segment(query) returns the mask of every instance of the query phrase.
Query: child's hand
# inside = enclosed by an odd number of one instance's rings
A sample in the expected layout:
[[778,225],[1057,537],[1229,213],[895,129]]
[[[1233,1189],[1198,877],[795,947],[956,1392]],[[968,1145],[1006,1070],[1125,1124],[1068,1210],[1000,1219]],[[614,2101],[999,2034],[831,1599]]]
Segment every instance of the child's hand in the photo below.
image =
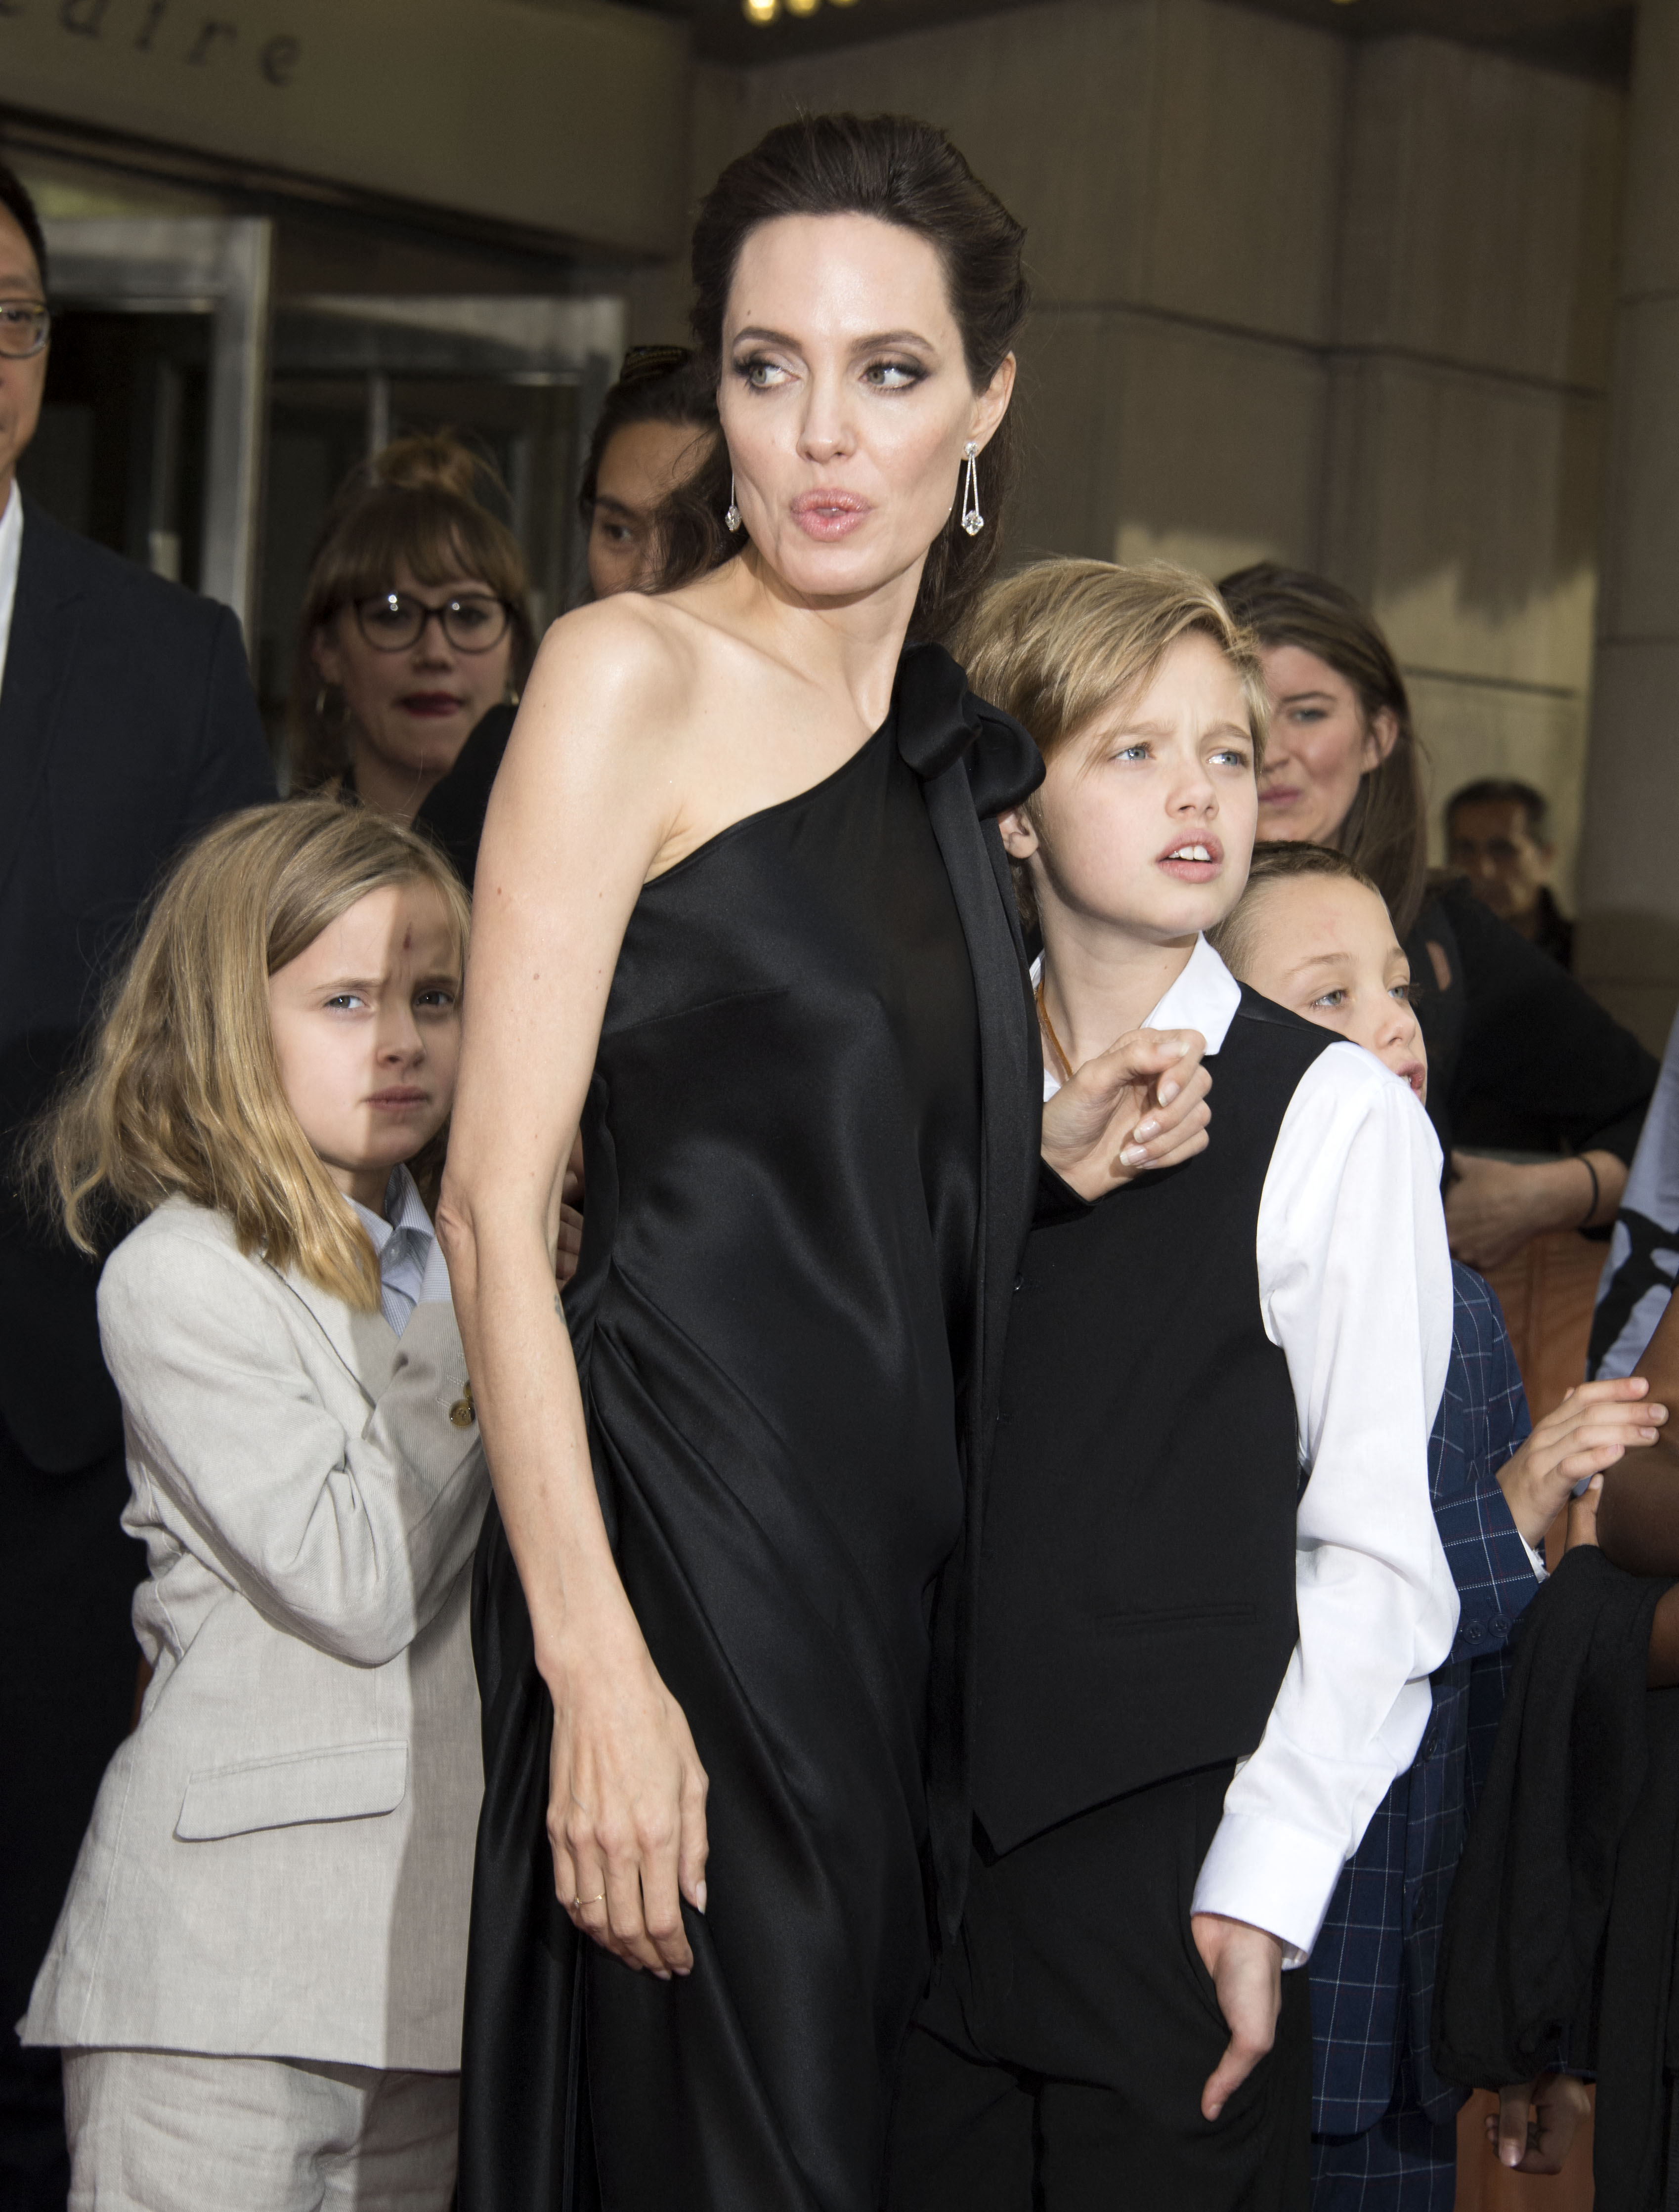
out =
[[555,1272],[557,1288],[563,1291],[576,1273],[580,1260],[583,1226],[582,1215],[571,1205],[563,1203],[560,1211],[557,1242]]
[[1504,2087],[1500,2093],[1500,2110],[1496,2118],[1489,2113],[1485,2120],[1487,2137],[1505,2167],[1529,2173],[1556,2174],[1565,2163],[1580,2124],[1591,2109],[1586,2086],[1572,2075],[1546,2074],[1531,2082]]
[[1565,1505],[1575,1484],[1615,1464],[1627,1450],[1654,1443],[1669,1413],[1664,1405],[1639,1402],[1647,1398],[1648,1385],[1643,1377],[1633,1376],[1585,1383],[1568,1391],[1560,1405],[1542,1420],[1497,1475],[1517,1528],[1528,1543],[1536,1547]]
[[1565,1553],[1582,1545],[1597,1547],[1598,1543],[1597,1530],[1597,1510],[1603,1486],[1603,1476],[1600,1474],[1592,1477],[1585,1492],[1579,1497],[1571,1497],[1568,1507],[1564,1549]]
[[1175,1164],[1206,1147],[1209,1111],[1205,1103],[1212,1079],[1201,1064],[1206,1042],[1197,1032],[1127,1032],[1104,1053],[1081,1066],[1043,1109],[1043,1158],[1081,1196],[1091,1200],[1132,1180],[1141,1171]]
[[1230,2043],[1203,2088],[1201,2110],[1208,2121],[1217,2120],[1226,2101],[1273,2046],[1281,1999],[1282,1945],[1274,1935],[1248,1923],[1218,1914],[1197,1913],[1191,1916],[1191,1932],[1205,1966],[1214,1980],[1220,2010],[1231,2032]]

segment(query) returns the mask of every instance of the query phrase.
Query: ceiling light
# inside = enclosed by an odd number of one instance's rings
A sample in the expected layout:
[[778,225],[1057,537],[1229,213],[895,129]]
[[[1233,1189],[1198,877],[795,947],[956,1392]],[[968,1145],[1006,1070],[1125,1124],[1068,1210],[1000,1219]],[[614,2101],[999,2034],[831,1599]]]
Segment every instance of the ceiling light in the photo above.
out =
[[742,10],[748,21],[757,25],[765,25],[774,21],[780,11],[780,0],[742,0]]
[[803,17],[813,14],[820,3],[820,0],[784,0],[788,13]]

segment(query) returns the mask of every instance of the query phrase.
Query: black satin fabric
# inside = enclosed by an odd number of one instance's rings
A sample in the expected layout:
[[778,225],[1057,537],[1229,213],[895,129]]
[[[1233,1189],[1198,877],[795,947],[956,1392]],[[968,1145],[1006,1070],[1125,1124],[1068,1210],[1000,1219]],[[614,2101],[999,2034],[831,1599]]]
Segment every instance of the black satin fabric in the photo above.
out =
[[465,2019],[460,2206],[479,2212],[873,2212],[894,2069],[940,1924],[959,1917],[969,1822],[964,1779],[974,1525],[1010,1290],[1035,1188],[1038,1121],[1036,1030],[994,812],[1036,785],[1042,764],[1024,731],[974,700],[946,653],[922,646],[904,655],[888,721],[849,763],[812,790],[736,824],[643,890],[621,948],[584,1121],[588,1203],[581,1271],[566,1298],[602,1500],[624,1582],[662,1677],[683,1705],[710,1780],[708,1914],[686,1913],[696,1969],[672,1984],[636,1975],[575,1935],[555,1900],[544,1826],[551,1720],[517,1575],[493,1510],[477,1558],[472,1627],[484,1705],[485,1773]]

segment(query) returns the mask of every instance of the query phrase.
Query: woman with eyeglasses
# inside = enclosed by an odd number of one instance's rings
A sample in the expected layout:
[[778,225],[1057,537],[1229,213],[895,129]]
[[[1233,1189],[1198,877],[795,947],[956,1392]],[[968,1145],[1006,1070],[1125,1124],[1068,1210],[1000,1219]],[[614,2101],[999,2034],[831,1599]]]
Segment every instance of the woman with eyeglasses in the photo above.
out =
[[467,740],[496,707],[515,700],[533,652],[523,555],[513,534],[477,497],[485,465],[458,440],[437,434],[405,438],[388,446],[353,474],[326,514],[311,568],[300,622],[288,720],[293,791],[335,789],[398,820],[433,830],[470,883],[491,777],[474,775],[477,756],[503,750],[507,726],[488,728],[466,759]]

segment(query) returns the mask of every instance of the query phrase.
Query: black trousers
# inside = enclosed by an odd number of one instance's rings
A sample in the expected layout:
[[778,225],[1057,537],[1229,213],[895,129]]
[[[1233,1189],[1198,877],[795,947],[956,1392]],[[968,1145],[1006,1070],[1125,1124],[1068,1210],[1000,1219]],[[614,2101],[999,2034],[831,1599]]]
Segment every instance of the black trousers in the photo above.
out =
[[1225,1765],[1158,1784],[1105,1804],[998,1856],[977,1837],[960,1941],[911,2029],[891,2131],[887,2212],[1289,2212],[1309,2201],[1311,2057],[1309,1988],[1304,1970],[1286,1972],[1275,2045],[1210,2124],[1200,2114],[1201,2088],[1229,2039],[1212,1982],[1194,1944],[1189,1914],[1195,1877],[1220,1820],[1231,1769]]
[[46,1472],[26,1460],[0,1422],[0,1494],[6,1506],[11,1577],[5,1650],[0,1660],[0,2212],[63,2212],[69,2184],[58,2051],[21,2046],[14,2032],[49,1943],[105,1768],[131,1723],[140,1655],[129,1620],[132,1591],[145,1572],[145,1552],[119,1525],[130,1489],[121,1449],[77,1473]]

